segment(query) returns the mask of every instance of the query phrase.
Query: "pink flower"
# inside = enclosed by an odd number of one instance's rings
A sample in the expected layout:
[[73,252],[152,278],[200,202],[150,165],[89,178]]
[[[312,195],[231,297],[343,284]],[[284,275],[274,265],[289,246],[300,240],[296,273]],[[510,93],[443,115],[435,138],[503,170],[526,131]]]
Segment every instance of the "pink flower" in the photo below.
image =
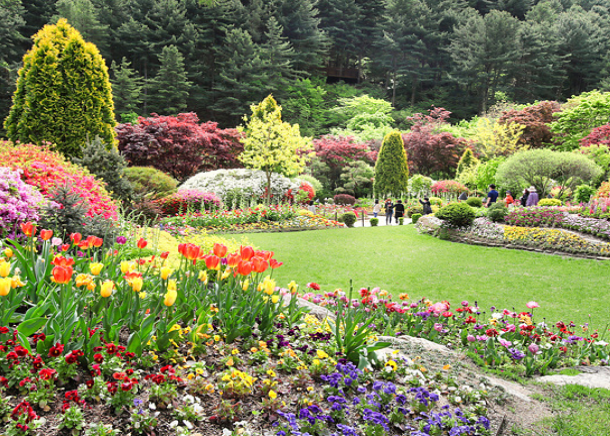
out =
[[534,301],[529,301],[531,302],[526,303],[526,307],[531,309],[535,308],[539,308],[540,307],[538,303]]
[[537,344],[533,343],[528,346],[528,350],[533,354],[537,354],[539,351],[539,346]]
[[437,323],[435,323],[434,326],[434,330],[438,331],[436,332],[441,332],[443,327],[443,324]]

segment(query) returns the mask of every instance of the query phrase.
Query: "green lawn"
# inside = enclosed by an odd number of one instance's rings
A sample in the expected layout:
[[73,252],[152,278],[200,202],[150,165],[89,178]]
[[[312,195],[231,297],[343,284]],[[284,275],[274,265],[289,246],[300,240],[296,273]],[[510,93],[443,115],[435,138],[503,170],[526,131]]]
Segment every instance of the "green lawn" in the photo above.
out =
[[591,322],[593,327],[602,329],[609,321],[608,311],[610,307],[610,261],[565,258],[523,251],[474,246],[445,241],[426,235],[421,235],[411,225],[403,226],[343,229],[281,233],[263,233],[246,235],[248,241],[262,249],[275,251],[277,259],[285,264],[273,273],[279,285],[285,286],[293,279],[304,289],[307,282],[316,282],[322,286],[322,291],[331,291],[338,287],[347,290],[351,279],[356,290],[362,287],[380,287],[397,295],[404,291],[413,299],[427,297],[433,300],[446,299],[455,304],[463,300],[478,301],[479,306],[486,309],[493,305],[525,312],[525,303],[532,300],[538,302],[542,308],[535,310],[535,320],[541,321],[544,316],[549,323],[561,320],[579,323]]

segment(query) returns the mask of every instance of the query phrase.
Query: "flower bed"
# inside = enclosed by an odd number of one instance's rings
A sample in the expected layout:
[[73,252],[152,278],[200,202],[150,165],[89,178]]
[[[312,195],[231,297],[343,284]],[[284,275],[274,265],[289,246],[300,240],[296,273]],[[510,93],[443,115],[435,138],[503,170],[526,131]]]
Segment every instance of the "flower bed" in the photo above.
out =
[[[366,312],[346,308],[332,324],[310,316],[296,302],[297,285],[293,282],[283,289],[271,278],[273,270],[283,265],[269,252],[243,247],[231,254],[224,245],[216,243],[209,253],[191,242],[178,245],[181,260],[176,268],[167,263],[167,253],[149,259],[149,243],[146,239],[130,240],[122,236],[111,250],[101,251],[102,239],[72,234],[67,241],[53,241],[53,234],[26,222],[22,230],[29,238],[25,245],[3,241],[0,263],[0,429],[5,435],[72,434],[99,435],[136,434],[179,435],[236,433],[254,435],[343,434],[348,435],[459,434],[488,435],[490,426],[486,417],[484,385],[476,388],[460,385],[448,376],[429,374],[420,363],[398,354],[377,356],[375,351],[389,344],[377,342]],[[84,256],[71,256],[81,250]]]
[[18,235],[19,225],[31,220],[38,220],[39,216],[38,213],[46,202],[41,194],[32,186],[25,183],[21,180],[19,171],[13,171],[7,168],[0,167],[0,236],[14,238]]
[[565,215],[564,209],[556,207],[536,207],[520,208],[511,208],[504,219],[507,224],[516,226],[529,227],[561,227],[561,223],[563,222]]
[[392,301],[392,295],[378,288],[370,290],[364,288],[359,291],[358,298],[351,298],[339,289],[333,292],[305,294],[303,298],[333,311],[346,305],[366,314],[379,333],[401,336],[406,335],[419,337],[455,348],[467,350],[472,358],[480,365],[510,370],[521,375],[530,376],[536,373],[546,374],[552,368],[582,364],[610,365],[610,348],[604,340],[604,332],[599,332],[588,325],[577,326],[573,323],[559,321],[552,325],[534,319],[534,309],[540,306],[534,302],[527,302],[525,312],[491,307],[488,312],[467,301],[454,305],[446,301],[434,303],[426,299],[410,302],[407,294],[401,294],[398,301]]

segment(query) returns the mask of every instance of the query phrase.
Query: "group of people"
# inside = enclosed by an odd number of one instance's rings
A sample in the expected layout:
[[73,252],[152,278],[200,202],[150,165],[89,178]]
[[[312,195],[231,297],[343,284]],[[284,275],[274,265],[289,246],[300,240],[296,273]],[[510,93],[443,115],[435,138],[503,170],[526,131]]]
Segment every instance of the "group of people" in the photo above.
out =
[[[387,199],[384,203],[383,207],[385,212],[386,225],[392,225],[392,219],[394,216],[395,223],[399,223],[400,218],[404,217],[405,211],[405,207],[401,199],[398,199],[394,204],[391,199]],[[419,200],[423,207],[423,215],[430,214],[432,213],[431,205],[428,197],[424,197],[424,201]],[[375,219],[381,211],[382,206],[376,198],[373,209]]]
[[[524,189],[522,196],[518,199],[515,199],[512,195],[511,191],[506,191],[506,196],[503,201],[506,207],[511,207],[519,204],[524,207],[537,206],[539,199],[535,186],[530,186],[532,187]],[[490,184],[489,189],[484,204],[485,207],[489,207],[498,201],[499,193],[496,189],[495,184]],[[460,195],[459,200],[467,200],[467,195],[465,192]]]

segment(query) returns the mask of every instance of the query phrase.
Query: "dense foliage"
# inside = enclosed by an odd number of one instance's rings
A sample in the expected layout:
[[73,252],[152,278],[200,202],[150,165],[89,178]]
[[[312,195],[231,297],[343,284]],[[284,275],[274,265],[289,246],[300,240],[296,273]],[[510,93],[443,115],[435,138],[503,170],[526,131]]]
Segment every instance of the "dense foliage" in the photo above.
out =
[[389,195],[400,196],[406,192],[408,188],[408,182],[409,170],[403,140],[399,132],[395,131],[386,135],[383,141],[375,167],[375,177],[374,188],[376,195],[381,197]]
[[475,212],[467,203],[452,203],[443,207],[435,214],[436,218],[447,221],[451,226],[458,227],[462,227],[469,226],[473,221],[475,217]]
[[34,46],[24,57],[11,110],[5,124],[9,138],[15,141],[39,143],[49,142],[66,156],[81,156],[81,148],[88,137],[100,136],[109,146],[114,146],[114,112],[111,89],[106,65],[95,45],[84,41],[79,32],[69,25],[66,20],[62,19],[55,25],[48,25],[34,36]]

